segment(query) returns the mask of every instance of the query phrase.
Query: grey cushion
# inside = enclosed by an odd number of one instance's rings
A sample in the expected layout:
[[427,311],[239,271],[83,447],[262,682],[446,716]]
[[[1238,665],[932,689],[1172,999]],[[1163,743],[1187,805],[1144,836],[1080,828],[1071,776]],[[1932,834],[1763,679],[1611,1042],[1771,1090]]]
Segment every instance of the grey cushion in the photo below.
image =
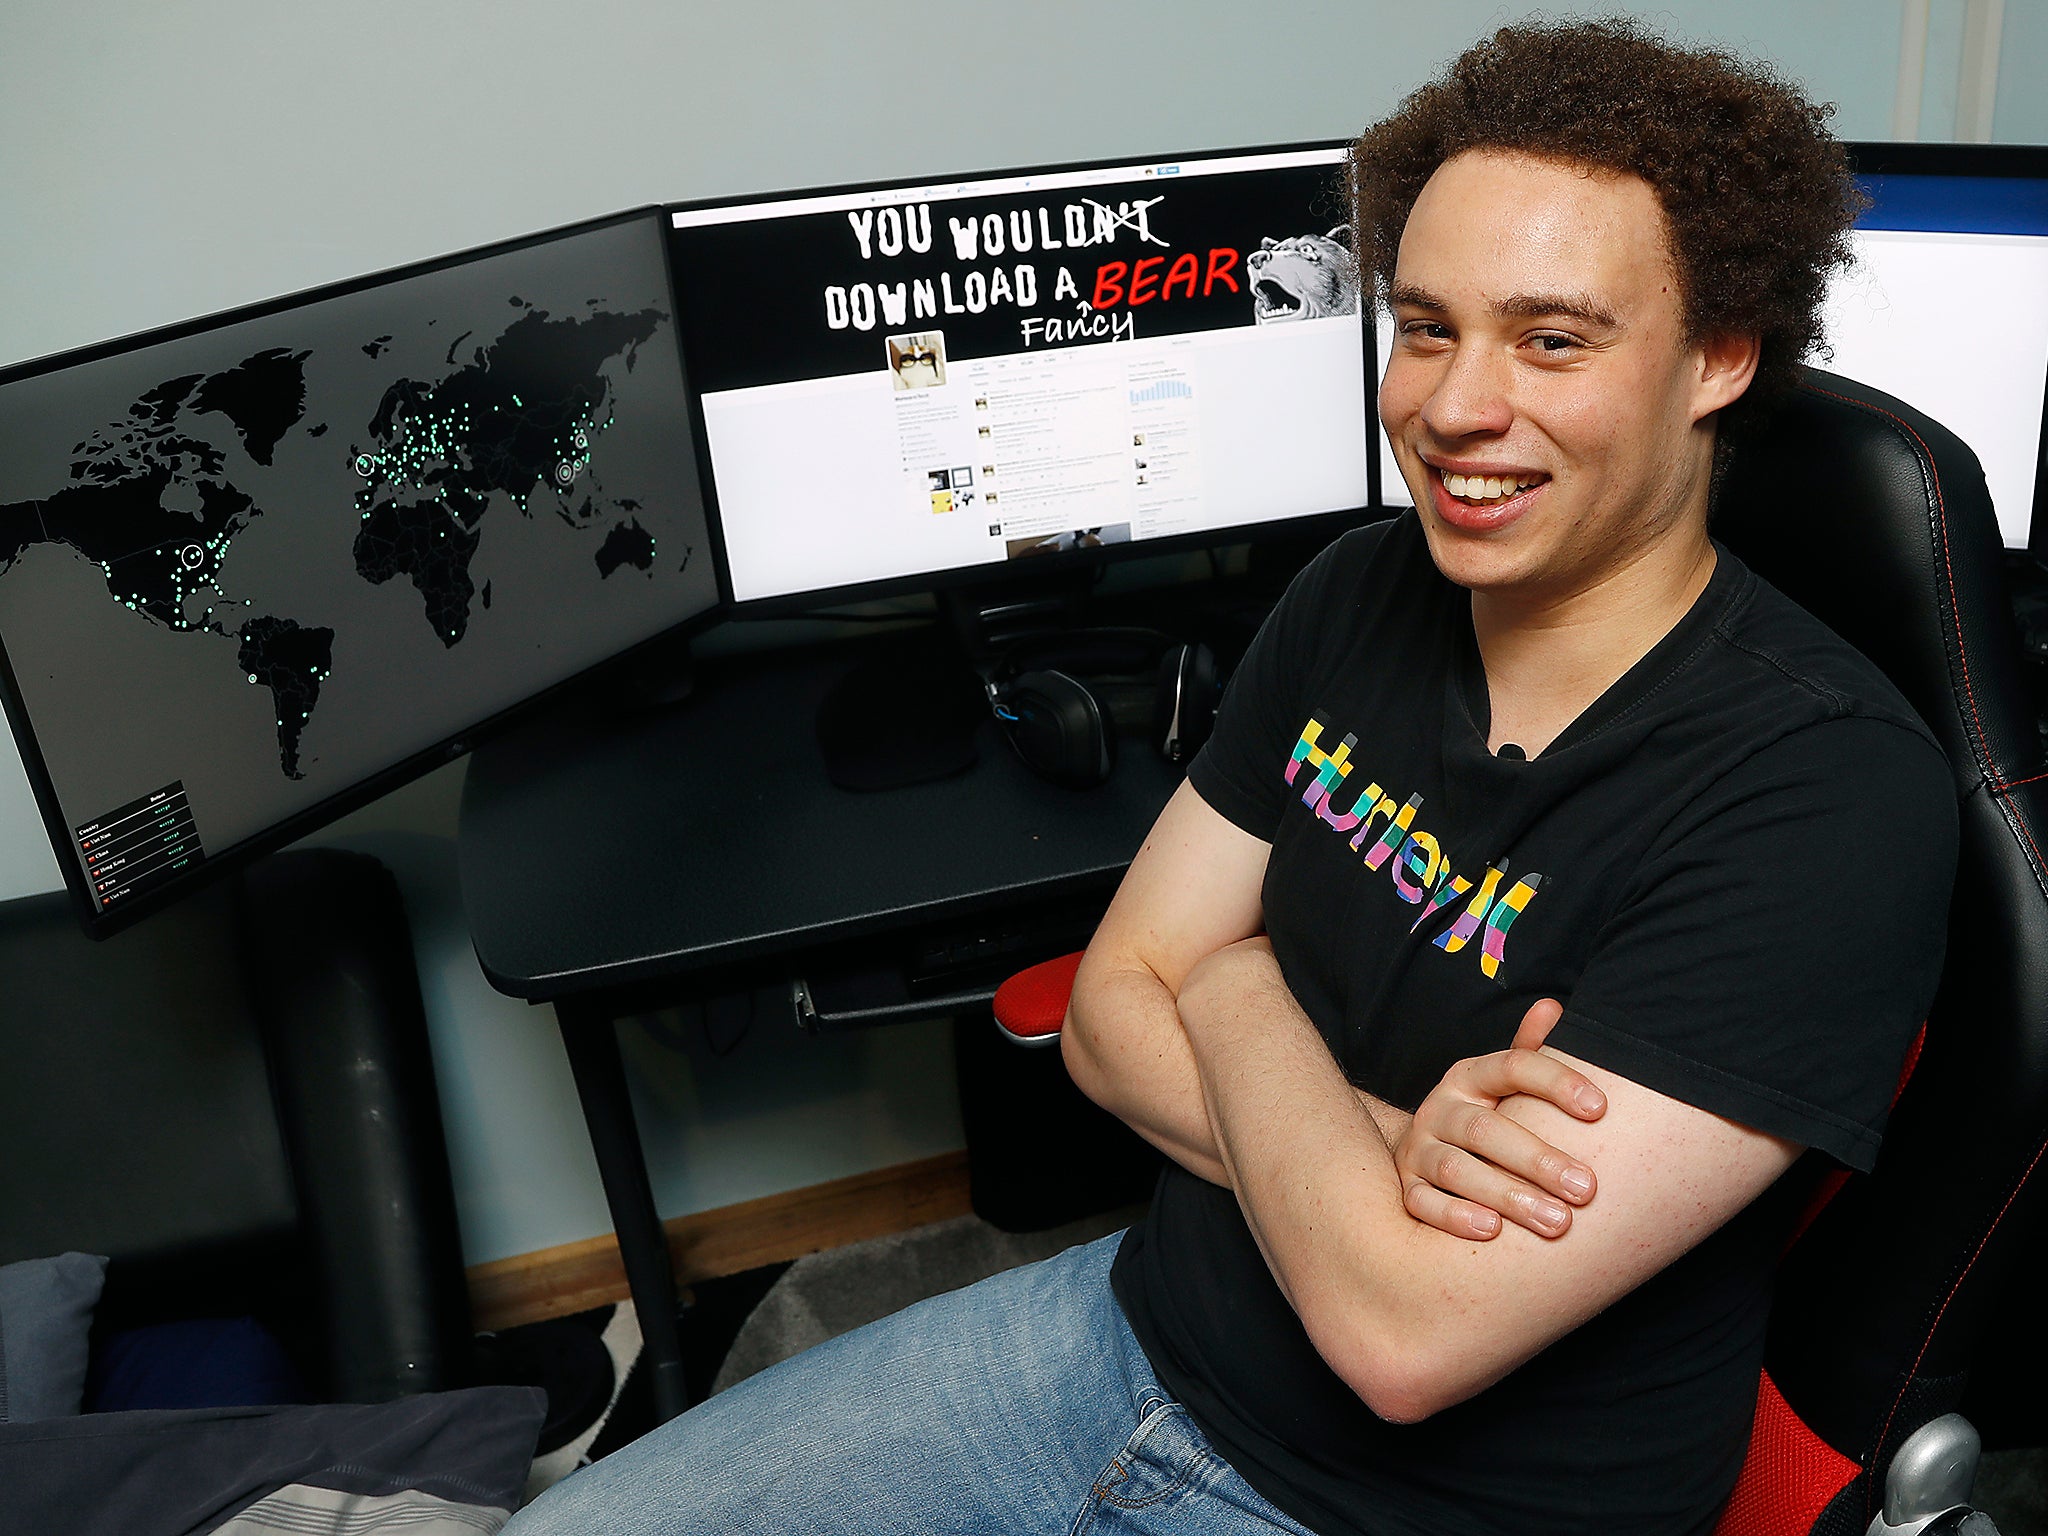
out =
[[52,1258],[22,1261],[0,1267],[0,1422],[21,1422],[77,1415],[80,1411],[88,1363],[88,1336],[109,1260],[104,1257],[72,1252]]

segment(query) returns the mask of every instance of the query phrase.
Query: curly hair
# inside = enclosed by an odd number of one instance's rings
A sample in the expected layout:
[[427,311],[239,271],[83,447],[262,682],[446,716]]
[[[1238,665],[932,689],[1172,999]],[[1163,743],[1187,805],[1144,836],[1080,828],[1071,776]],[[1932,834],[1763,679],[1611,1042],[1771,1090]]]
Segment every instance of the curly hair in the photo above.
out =
[[1831,275],[1853,259],[1847,231],[1864,204],[1841,146],[1824,126],[1834,107],[1811,104],[1765,65],[1718,51],[1680,49],[1628,18],[1507,26],[1467,50],[1355,142],[1348,164],[1360,267],[1387,293],[1404,225],[1421,190],[1440,165],[1465,150],[1517,151],[1642,178],[1658,196],[1680,289],[1687,339],[1748,333],[1762,338],[1758,369],[1750,390],[1722,414],[1730,436],[1739,433],[1795,382],[1797,362],[1822,342],[1820,308]]

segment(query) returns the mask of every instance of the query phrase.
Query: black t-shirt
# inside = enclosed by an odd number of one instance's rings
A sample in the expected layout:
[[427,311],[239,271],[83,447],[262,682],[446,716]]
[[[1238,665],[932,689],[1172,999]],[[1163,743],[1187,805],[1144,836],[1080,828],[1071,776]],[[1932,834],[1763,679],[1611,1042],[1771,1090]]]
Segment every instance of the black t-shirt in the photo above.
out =
[[[1926,729],[1874,666],[1721,548],[1707,590],[1677,626],[1533,761],[1498,759],[1487,750],[1490,711],[1466,593],[1439,575],[1413,514],[1345,535],[1298,577],[1244,659],[1190,779],[1207,804],[1273,846],[1263,887],[1264,920],[1285,979],[1354,1085],[1412,1111],[1457,1060],[1506,1047],[1531,1001],[1554,996],[1567,1005],[1550,1043],[1660,1093],[1868,1169],[1901,1065],[1937,982],[1955,854],[1956,814],[1951,774]],[[1230,1193],[1171,1166],[1113,1269],[1114,1290],[1159,1376],[1237,1469],[1280,1508],[1327,1536],[1707,1531],[1735,1480],[1750,1428],[1773,1267],[1816,1161],[1811,1156],[1763,1197],[1637,1290],[1476,1397],[1411,1426],[1382,1422],[1327,1368],[1276,1286]]]

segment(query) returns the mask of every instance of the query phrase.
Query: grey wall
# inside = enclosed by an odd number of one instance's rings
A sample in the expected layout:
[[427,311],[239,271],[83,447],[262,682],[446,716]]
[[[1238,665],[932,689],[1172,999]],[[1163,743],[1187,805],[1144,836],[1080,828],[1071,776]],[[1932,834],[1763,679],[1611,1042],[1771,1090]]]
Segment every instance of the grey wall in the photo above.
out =
[[2007,0],[2003,18],[1993,139],[2004,142],[2048,145],[2048,0]]
[[[96,3],[14,7],[0,27],[0,364],[644,202],[1072,158],[1160,152],[1348,134],[1390,106],[1436,63],[1490,26],[1535,8],[1481,0],[1225,3],[1221,0],[1053,0],[1000,6],[932,0],[758,0],[742,5],[334,0],[322,7],[216,0],[167,5]],[[316,839],[376,851],[399,873],[413,917],[471,1261],[528,1252],[609,1227],[550,1015],[493,995],[477,971],[462,923],[452,846],[459,764],[389,796]],[[675,1215],[931,1154],[961,1144],[947,1041],[936,1028],[817,1042],[765,1025],[723,1056],[671,1019],[627,1034],[660,1205]],[[1891,136],[1904,0],[1689,0],[1639,9],[1671,30],[1764,54],[1841,110],[1834,125],[1847,138]],[[1997,136],[2048,140],[2037,64],[2048,44],[2042,0],[2007,0]],[[0,897],[54,888],[61,882],[11,744],[0,743]],[[1952,131],[1954,89],[1925,92],[1924,136]],[[1961,0],[1933,0],[1930,35],[1944,36]]]

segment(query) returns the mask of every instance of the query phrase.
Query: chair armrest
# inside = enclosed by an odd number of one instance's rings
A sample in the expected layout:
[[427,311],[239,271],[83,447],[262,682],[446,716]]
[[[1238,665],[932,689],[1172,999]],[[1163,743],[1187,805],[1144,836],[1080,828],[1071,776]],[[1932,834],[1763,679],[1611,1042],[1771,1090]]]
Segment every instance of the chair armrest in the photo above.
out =
[[1058,1043],[1082,952],[1076,952],[1034,965],[1009,977],[997,990],[992,1007],[998,1031],[1015,1043],[1024,1046],[1044,1046]]

